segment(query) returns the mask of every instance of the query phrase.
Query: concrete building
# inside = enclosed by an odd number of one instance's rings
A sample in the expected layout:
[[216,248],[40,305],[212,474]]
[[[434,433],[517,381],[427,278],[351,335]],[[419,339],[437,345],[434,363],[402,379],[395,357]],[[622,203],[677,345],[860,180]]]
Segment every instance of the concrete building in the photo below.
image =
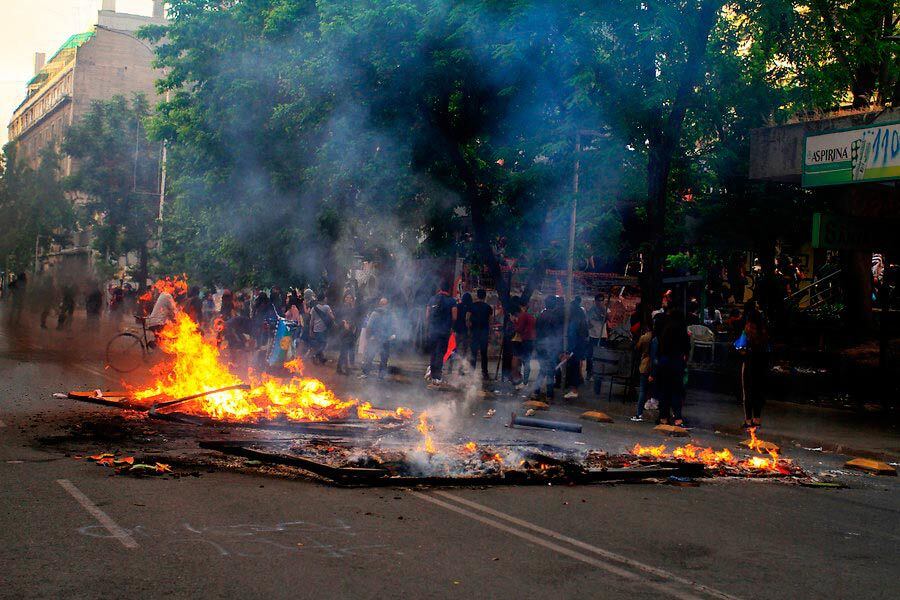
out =
[[[153,102],[156,98],[155,81],[160,75],[152,66],[153,50],[149,43],[137,37],[136,32],[141,27],[153,24],[166,24],[163,0],[154,0],[153,16],[134,15],[116,12],[116,0],[104,0],[96,23],[89,31],[73,35],[45,62],[42,52],[35,55],[35,75],[27,84],[26,97],[14,112],[8,126],[9,140],[17,142],[19,154],[32,165],[37,165],[41,150],[51,144],[59,144],[68,128],[80,117],[90,110],[92,102],[122,95],[128,97],[139,92],[148,96]],[[71,163],[68,159],[63,166],[64,175],[71,173]]]
[[[751,179],[791,185],[817,195],[825,211],[813,219],[814,226],[810,232],[810,247],[822,254],[827,250],[841,251],[843,288],[847,291],[848,316],[852,324],[869,324],[872,315],[873,253],[892,252],[895,261],[900,251],[897,230],[900,219],[900,107],[880,107],[863,110],[845,111],[804,121],[754,130],[751,135],[749,175]],[[822,223],[826,223],[831,236],[823,235]]]
[[[8,126],[9,140],[16,142],[19,160],[26,160],[33,168],[39,164],[42,149],[51,145],[58,146],[73,123],[89,111],[93,102],[107,100],[118,95],[130,97],[136,93],[144,93],[153,104],[158,100],[154,84],[161,74],[151,66],[154,57],[152,45],[136,36],[139,28],[149,25],[165,25],[164,0],[154,0],[152,17],[116,12],[116,0],[104,0],[96,23],[89,31],[72,35],[47,61],[42,53],[35,54],[35,75],[27,84],[26,97],[14,112]],[[91,268],[91,230],[72,231],[70,242],[61,246],[52,244],[49,252],[36,258],[36,270],[60,269],[65,270],[70,266]],[[73,169],[72,158],[66,157],[61,167],[62,175],[70,175]],[[135,258],[119,257],[120,265],[127,266]]]

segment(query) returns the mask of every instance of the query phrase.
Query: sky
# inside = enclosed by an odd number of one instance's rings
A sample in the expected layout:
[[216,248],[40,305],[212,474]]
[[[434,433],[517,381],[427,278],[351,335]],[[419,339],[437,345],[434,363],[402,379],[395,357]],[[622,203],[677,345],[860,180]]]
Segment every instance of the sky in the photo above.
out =
[[[34,52],[45,52],[48,59],[70,35],[88,30],[95,22],[102,0],[0,0],[0,145],[7,142],[7,126],[13,111],[24,98],[27,83],[34,74]],[[152,0],[117,0],[117,12],[148,15],[152,14]]]

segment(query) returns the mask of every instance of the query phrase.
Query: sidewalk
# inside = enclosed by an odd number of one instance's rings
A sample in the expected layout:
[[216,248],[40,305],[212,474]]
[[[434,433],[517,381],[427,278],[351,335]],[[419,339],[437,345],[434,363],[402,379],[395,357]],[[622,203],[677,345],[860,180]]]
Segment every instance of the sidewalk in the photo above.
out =
[[[892,461],[900,461],[900,422],[886,413],[862,413],[846,410],[806,405],[794,402],[767,401],[763,411],[762,437],[785,446],[814,448],[846,455]],[[689,388],[683,414],[689,427],[746,437],[746,432],[741,429],[744,409],[733,395],[693,388]],[[632,401],[624,402],[621,388],[617,385],[611,401],[607,401],[608,388],[605,381],[599,396],[595,396],[590,383],[582,385],[580,398],[576,402],[563,401],[561,392],[557,394],[557,403],[587,409],[598,409],[619,420],[626,419],[634,415],[635,407]],[[425,359],[406,356],[393,363],[410,376],[425,372]],[[490,382],[484,388],[513,395],[508,385]],[[644,419],[655,419],[656,411],[649,411]],[[410,378],[418,380],[420,376]]]
[[[803,405],[798,403],[770,401],[764,407],[761,434],[765,439],[781,444],[811,448],[859,457],[893,460],[900,460],[900,427],[883,413],[864,414],[837,409]],[[685,419],[689,427],[737,435],[747,435],[741,428],[743,409],[734,396],[689,388],[684,409]],[[607,389],[605,384],[600,398],[594,399],[592,392],[582,393],[579,403],[587,408],[597,408],[615,417],[628,418],[634,414],[635,408],[632,402],[622,403],[622,394],[614,394],[611,402],[607,401]],[[657,412],[651,411],[648,416],[655,418]]]

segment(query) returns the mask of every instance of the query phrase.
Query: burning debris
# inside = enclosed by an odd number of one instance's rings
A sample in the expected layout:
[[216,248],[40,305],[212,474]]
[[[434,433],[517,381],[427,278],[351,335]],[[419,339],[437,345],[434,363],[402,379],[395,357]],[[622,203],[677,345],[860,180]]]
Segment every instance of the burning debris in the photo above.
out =
[[183,400],[189,398],[196,401],[182,404],[181,411],[190,415],[207,417],[222,421],[254,423],[263,420],[276,420],[314,422],[354,419],[364,420],[410,419],[413,411],[402,407],[392,411],[376,409],[369,403],[354,399],[340,400],[321,380],[302,376],[303,368],[301,360],[297,359],[285,365],[291,374],[289,379],[283,380],[264,373],[257,376],[250,374],[250,383],[246,384],[229,370],[221,359],[217,345],[204,338],[197,324],[185,312],[179,312],[174,321],[166,325],[157,336],[160,347],[171,359],[153,367],[152,372],[156,379],[150,387],[131,391],[134,401],[156,401],[158,406],[174,399]]
[[802,475],[803,471],[791,461],[780,456],[776,445],[760,440],[756,437],[755,429],[750,429],[751,443],[747,444],[750,449],[760,454],[767,454],[767,456],[754,456],[744,459],[737,459],[729,449],[715,450],[709,447],[704,448],[689,444],[677,447],[669,453],[665,445],[653,446],[643,446],[636,444],[632,450],[632,454],[640,459],[656,461],[667,459],[703,464],[715,474],[740,476],[781,475]]

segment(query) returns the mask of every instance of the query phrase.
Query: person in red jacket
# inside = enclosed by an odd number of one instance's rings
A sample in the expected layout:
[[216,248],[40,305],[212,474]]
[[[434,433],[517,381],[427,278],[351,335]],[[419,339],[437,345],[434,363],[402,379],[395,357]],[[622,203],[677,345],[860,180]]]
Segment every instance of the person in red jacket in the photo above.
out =
[[517,305],[517,313],[514,318],[513,354],[515,362],[513,369],[513,376],[516,380],[516,388],[520,389],[526,386],[530,378],[531,370],[531,360],[534,350],[536,335],[536,318],[529,313],[525,302],[519,301]]

